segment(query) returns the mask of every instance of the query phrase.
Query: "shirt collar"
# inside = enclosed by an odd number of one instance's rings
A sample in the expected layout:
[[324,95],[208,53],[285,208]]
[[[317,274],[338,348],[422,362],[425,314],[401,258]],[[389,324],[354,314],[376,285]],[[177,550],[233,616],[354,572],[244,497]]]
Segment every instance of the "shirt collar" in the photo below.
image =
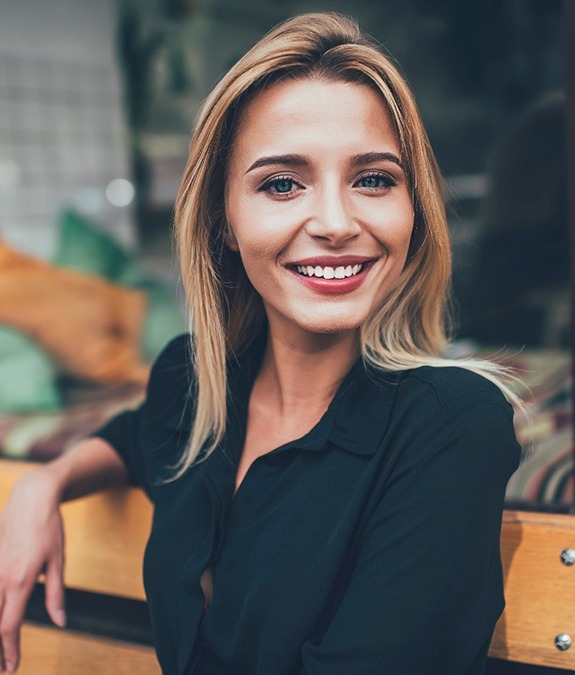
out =
[[[401,373],[381,371],[367,365],[359,358],[344,378],[326,412],[316,426],[302,437],[279,448],[278,452],[293,448],[312,451],[324,451],[331,444],[353,453],[361,455],[374,455],[387,429]],[[248,349],[238,356],[232,356],[228,361],[228,421],[225,445],[238,461],[245,434],[249,396],[262,359],[266,341],[265,335],[256,339]],[[191,400],[189,396],[184,414],[180,411],[169,420],[168,426],[190,433],[192,421]]]
[[[362,455],[374,455],[387,429],[396,391],[401,377],[401,373],[380,371],[364,363],[360,357],[348,372],[322,418],[315,427],[302,437],[279,448],[278,452],[293,448],[312,451],[325,451],[331,443],[347,451]],[[236,430],[241,428],[245,434],[249,396],[263,356],[265,340],[257,340],[242,356],[230,362],[228,377],[230,396],[229,415],[235,415],[237,423]]]

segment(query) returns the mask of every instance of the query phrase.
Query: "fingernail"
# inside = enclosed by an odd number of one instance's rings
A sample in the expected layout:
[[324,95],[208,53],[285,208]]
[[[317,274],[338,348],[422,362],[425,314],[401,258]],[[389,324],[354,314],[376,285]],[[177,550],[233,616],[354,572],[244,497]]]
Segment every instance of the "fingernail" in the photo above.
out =
[[5,665],[8,673],[14,673],[15,669],[15,665],[14,663],[10,661],[6,661]]
[[65,627],[66,623],[66,614],[64,610],[56,610],[54,614],[55,623],[60,627]]

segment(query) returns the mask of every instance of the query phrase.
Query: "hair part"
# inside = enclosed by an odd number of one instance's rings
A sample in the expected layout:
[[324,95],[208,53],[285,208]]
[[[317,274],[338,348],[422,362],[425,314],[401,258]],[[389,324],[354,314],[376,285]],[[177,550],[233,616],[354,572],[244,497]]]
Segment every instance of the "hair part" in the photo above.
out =
[[[173,478],[179,477],[201,455],[205,459],[225,435],[227,387],[226,368],[227,358],[244,350],[262,330],[266,320],[261,299],[249,281],[238,256],[225,245],[226,228],[225,199],[227,167],[237,125],[248,102],[264,89],[286,79],[320,78],[369,86],[381,95],[397,134],[404,168],[411,189],[414,211],[414,227],[407,262],[396,286],[360,330],[362,358],[373,366],[387,370],[403,370],[424,365],[454,365],[442,356],[447,346],[448,314],[447,302],[451,270],[451,253],[444,205],[443,182],[413,96],[397,66],[372,39],[363,34],[355,20],[336,13],[310,13],[288,20],[271,30],[227,72],[207,98],[199,114],[175,209],[175,237],[188,306],[194,370],[196,379],[195,418],[187,448],[174,468]],[[457,362],[499,383],[502,367],[477,361]],[[505,386],[501,386],[509,398],[514,396]]]

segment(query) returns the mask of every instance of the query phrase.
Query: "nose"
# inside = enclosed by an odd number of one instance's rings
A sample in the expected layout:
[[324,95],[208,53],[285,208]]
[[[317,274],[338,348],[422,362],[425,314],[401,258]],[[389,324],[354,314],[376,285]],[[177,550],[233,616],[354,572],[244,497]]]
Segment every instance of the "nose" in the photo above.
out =
[[316,197],[313,201],[312,212],[306,226],[306,231],[310,236],[327,240],[334,247],[342,244],[356,236],[360,231],[360,225],[354,217],[349,198],[336,186],[330,189],[324,189],[317,192]]

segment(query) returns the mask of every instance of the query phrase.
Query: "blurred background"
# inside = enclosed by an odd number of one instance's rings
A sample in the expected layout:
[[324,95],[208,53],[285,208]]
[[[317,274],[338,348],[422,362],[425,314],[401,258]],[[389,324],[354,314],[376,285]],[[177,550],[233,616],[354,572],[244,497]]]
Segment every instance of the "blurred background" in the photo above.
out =
[[567,192],[564,15],[561,0],[433,0],[365,0],[361,3],[328,1],[136,0],[4,0],[0,6],[0,455],[41,461],[60,453],[114,412],[140,399],[150,362],[170,337],[186,328],[170,237],[172,211],[198,106],[222,74],[275,23],[296,13],[325,9],[349,13],[397,59],[414,90],[447,185],[449,219],[454,251],[455,354],[496,355],[516,367],[532,391],[525,394],[532,422],[518,415],[517,428],[524,450],[523,464],[509,486],[509,504],[528,508],[570,511],[574,500],[571,395],[570,279]]

